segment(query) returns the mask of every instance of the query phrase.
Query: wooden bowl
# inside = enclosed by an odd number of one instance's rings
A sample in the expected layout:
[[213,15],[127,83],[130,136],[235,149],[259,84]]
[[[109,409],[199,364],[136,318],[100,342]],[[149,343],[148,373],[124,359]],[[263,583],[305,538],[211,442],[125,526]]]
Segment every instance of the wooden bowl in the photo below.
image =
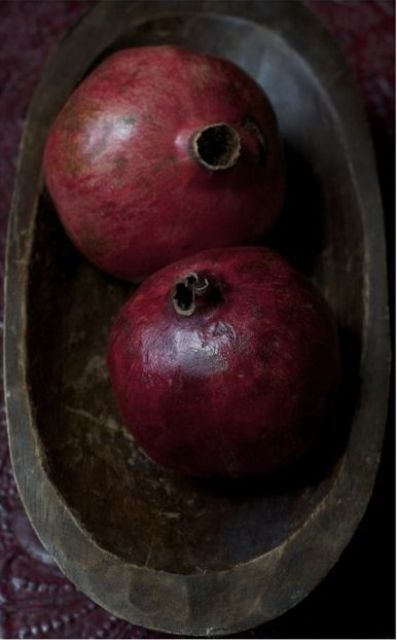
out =
[[[364,512],[372,490],[382,444],[388,392],[389,345],[383,222],[371,143],[362,108],[344,62],[328,33],[298,2],[186,1],[148,2],[99,3],[63,42],[47,65],[32,102],[25,127],[9,229],[6,286],[5,378],[10,442],[14,469],[21,496],[37,533],[66,575],[86,594],[114,614],[142,626],[185,635],[227,635],[277,617],[305,597],[329,571],[352,536]],[[161,470],[141,455],[124,429],[115,410],[105,364],[106,341],[111,322],[132,287],[105,276],[79,256],[65,236],[43,187],[40,165],[48,127],[77,82],[103,57],[119,47],[170,42],[231,58],[261,83],[274,103],[285,143],[288,168],[288,196],[284,214],[270,242],[321,286],[339,322],[344,368],[344,381],[333,414],[328,417],[328,445],[284,477],[231,483],[193,481]]]

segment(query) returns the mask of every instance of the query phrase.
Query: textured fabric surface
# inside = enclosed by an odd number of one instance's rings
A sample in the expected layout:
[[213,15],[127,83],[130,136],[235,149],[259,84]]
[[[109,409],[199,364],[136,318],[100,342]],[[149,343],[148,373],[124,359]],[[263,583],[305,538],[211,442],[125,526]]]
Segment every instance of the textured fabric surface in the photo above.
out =
[[[7,444],[4,405],[0,402],[0,637],[19,638],[29,637],[42,638],[160,638],[166,635],[135,627],[115,618],[86,598],[61,574],[32,531],[18,497],[11,469]],[[303,603],[277,620],[247,634],[251,637],[361,637],[394,637],[394,530],[393,425],[390,419],[383,459],[374,495],[367,513],[353,540],[337,565],[325,580]],[[0,7],[0,277],[3,273],[6,226],[15,172],[17,154],[25,113],[45,59],[56,42],[93,3],[82,0],[34,1],[2,0]],[[305,3],[326,23],[339,42],[354,72],[367,108],[373,132],[385,209],[388,237],[394,226],[393,185],[394,131],[394,2],[390,0],[309,0]]]

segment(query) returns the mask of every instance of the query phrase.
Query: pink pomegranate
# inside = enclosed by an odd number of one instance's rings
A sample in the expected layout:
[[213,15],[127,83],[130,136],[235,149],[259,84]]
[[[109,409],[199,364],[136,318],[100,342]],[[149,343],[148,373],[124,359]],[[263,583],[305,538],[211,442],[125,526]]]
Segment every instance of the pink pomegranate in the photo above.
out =
[[62,109],[49,134],[45,148],[44,167],[46,183],[67,233],[82,253],[99,267],[118,277],[138,281],[164,265],[205,248],[254,243],[271,227],[282,205],[284,186],[282,154],[275,115],[262,89],[241,70],[229,61],[171,46],[129,48],[115,53],[99,66],[80,84]]
[[337,333],[330,309],[320,293],[281,257],[267,249],[248,247],[204,251],[166,267],[149,278],[124,306],[112,330],[108,354],[109,371],[119,409],[126,424],[149,457],[164,466],[189,475],[224,475],[237,476],[275,471],[295,460],[309,448],[319,433],[325,406],[339,379],[340,363]]

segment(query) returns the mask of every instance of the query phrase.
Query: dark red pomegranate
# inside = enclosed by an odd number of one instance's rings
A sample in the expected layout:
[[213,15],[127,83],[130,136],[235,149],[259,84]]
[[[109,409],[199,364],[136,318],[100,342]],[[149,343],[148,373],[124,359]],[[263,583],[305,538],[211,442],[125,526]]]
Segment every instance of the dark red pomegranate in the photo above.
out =
[[149,278],[124,306],[112,330],[108,354],[109,370],[117,402],[126,424],[149,457],[167,467],[189,475],[240,475],[275,471],[295,460],[309,448],[319,433],[326,403],[340,378],[340,363],[337,333],[330,309],[320,293],[282,258],[270,250],[248,247],[205,251],[166,267]]
[[102,269],[118,277],[138,281],[164,265],[202,249],[255,242],[271,227],[282,205],[284,188],[283,161],[275,115],[262,89],[241,70],[229,61],[171,46],[130,48],[115,53],[93,71],[78,87],[64,106],[50,131],[45,150],[44,169],[46,182],[67,233],[83,254]]

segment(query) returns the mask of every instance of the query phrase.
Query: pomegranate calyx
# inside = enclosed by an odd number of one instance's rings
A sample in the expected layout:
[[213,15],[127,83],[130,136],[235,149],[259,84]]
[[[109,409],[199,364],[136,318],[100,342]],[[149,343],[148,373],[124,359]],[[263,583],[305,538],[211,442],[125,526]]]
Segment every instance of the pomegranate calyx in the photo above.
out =
[[222,122],[220,122],[203,127],[192,135],[191,142],[192,150],[194,158],[203,166],[207,169],[214,171],[232,168],[236,163],[240,155],[241,149],[241,142],[239,133],[231,126]]
[[192,272],[177,282],[176,283],[172,291],[172,299],[173,305],[177,313],[182,316],[190,316],[196,311],[196,296],[201,297],[208,293],[211,287],[207,278],[202,275],[195,272]]

